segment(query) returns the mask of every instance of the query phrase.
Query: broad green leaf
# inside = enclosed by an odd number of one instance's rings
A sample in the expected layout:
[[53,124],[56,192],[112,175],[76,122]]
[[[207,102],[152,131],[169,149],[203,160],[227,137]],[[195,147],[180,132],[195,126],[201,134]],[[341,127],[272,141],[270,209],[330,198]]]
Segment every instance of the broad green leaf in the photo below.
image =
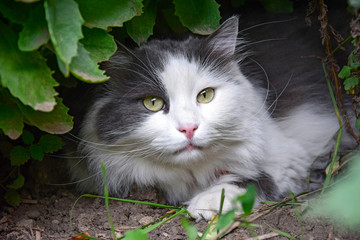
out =
[[10,96],[4,89],[0,91],[0,127],[7,136],[14,140],[18,138],[21,134],[23,130],[24,125],[23,122],[23,118],[22,114],[19,110],[15,102],[12,101]]
[[70,63],[72,58],[77,55],[78,42],[83,36],[81,29],[84,22],[82,17],[78,8],[78,4],[73,0],[45,0],[44,5],[45,9],[45,13],[51,40],[57,55],[67,67]]
[[19,188],[23,187],[24,183],[25,183],[25,179],[23,175],[21,174],[18,175],[18,176],[11,185],[9,185],[6,187],[13,189],[21,189]]
[[38,144],[42,149],[44,153],[53,153],[59,150],[63,147],[64,144],[62,140],[59,136],[49,134],[45,134],[41,136],[41,137]]
[[20,166],[27,162],[30,159],[30,155],[28,149],[22,146],[15,146],[15,147],[11,149],[10,154],[11,165],[14,166]]
[[54,107],[56,103],[54,98],[57,94],[53,87],[59,84],[51,77],[51,71],[46,64],[46,60],[37,51],[29,52],[23,52],[19,50],[17,45],[18,37],[16,33],[12,31],[9,27],[0,22],[0,35],[2,36],[0,39],[0,68],[1,82],[3,86],[8,88],[13,96],[19,98],[24,104],[32,107],[33,109],[41,111],[51,111]]
[[91,82],[93,83],[98,82],[102,82],[110,78],[104,75],[105,71],[104,70],[100,70],[99,67],[98,63],[91,58],[89,53],[80,42],[78,45],[78,56],[74,57],[70,65],[70,70],[74,76],[75,75],[78,78],[86,82]]
[[246,193],[237,197],[237,199],[240,203],[241,201],[242,208],[244,212],[246,215],[250,214],[254,205],[256,196],[256,187],[252,184],[248,186],[247,189]]
[[175,8],[175,13],[179,18],[182,24],[194,33],[206,35],[211,33],[219,26],[219,22],[221,18],[219,10],[219,4],[214,0],[174,0]]
[[64,63],[59,57],[60,56],[56,55],[57,63],[60,71],[65,77],[69,77],[70,72],[69,67],[69,66]]
[[22,138],[23,142],[27,145],[29,145],[33,143],[35,139],[34,135],[30,132],[25,130],[22,135]]
[[16,190],[12,189],[9,189],[5,194],[4,198],[6,201],[8,203],[13,206],[19,206],[21,202],[21,198],[19,194]]
[[187,234],[187,239],[190,240],[196,240],[198,235],[198,231],[196,227],[193,225],[191,225],[189,221],[185,218],[181,218],[181,224],[185,230]]
[[96,63],[98,63],[107,60],[116,52],[117,46],[112,35],[108,34],[108,33],[101,29],[95,28],[91,29],[84,27],[83,30],[84,38],[80,40],[81,44],[83,44],[84,48],[88,51],[91,59]]
[[19,39],[18,44],[20,51],[32,51],[38,49],[42,45],[46,43],[49,39],[49,34],[47,26],[47,23],[45,19],[44,7],[42,5],[38,5],[33,11],[31,11],[29,19],[23,24],[23,28],[19,35]]
[[126,23],[125,24],[127,31],[127,32],[132,39],[139,45],[147,41],[148,38],[153,34],[153,30],[155,23],[157,11],[158,0],[145,0],[144,3],[144,12],[142,15],[134,17],[132,20]]
[[261,0],[261,2],[264,7],[268,12],[281,13],[289,13],[293,11],[293,3],[289,0]]
[[119,27],[123,26],[123,23],[131,19],[135,16],[139,16],[142,12],[142,6],[141,0],[131,0],[127,1],[111,0],[101,1],[103,0],[76,0],[79,6],[81,13],[85,20],[85,25],[91,28],[94,27],[100,28],[105,30],[109,27],[115,26]]
[[23,105],[19,103],[18,105],[20,110],[23,114],[26,119],[26,122],[38,128],[43,131],[54,134],[62,134],[67,132],[71,130],[73,125],[72,117],[67,114],[68,109],[62,102],[61,98],[57,98],[57,104],[52,112],[44,112],[36,111],[29,107]]
[[220,216],[217,222],[216,227],[217,230],[221,230],[227,227],[232,223],[234,222],[235,214],[235,210],[231,210],[225,214]]
[[350,77],[351,73],[351,68],[349,66],[345,65],[341,70],[338,75],[339,78],[344,79]]
[[32,158],[39,161],[42,161],[44,156],[44,151],[41,146],[37,145],[33,145],[29,148],[29,152]]
[[0,3],[0,11],[2,15],[6,18],[7,18],[16,23],[21,24],[27,21],[28,18],[30,13],[31,9],[29,5],[12,0],[1,0]]
[[353,76],[352,76],[348,78],[344,81],[344,86],[345,90],[349,90],[353,88],[359,84],[359,79],[357,77]]
[[128,231],[123,239],[126,240],[147,240],[148,238],[147,234],[143,232],[139,229],[135,229],[137,230]]

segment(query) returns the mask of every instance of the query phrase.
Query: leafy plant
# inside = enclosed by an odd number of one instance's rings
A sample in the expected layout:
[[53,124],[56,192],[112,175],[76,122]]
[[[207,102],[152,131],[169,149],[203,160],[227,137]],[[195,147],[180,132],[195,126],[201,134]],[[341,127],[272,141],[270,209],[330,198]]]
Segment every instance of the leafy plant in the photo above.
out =
[[25,182],[25,178],[21,172],[21,167],[25,165],[28,161],[33,160],[38,161],[42,161],[46,153],[52,153],[58,151],[63,146],[63,142],[59,136],[48,134],[43,134],[37,141],[34,135],[28,131],[24,131],[22,135],[22,144],[19,143],[13,147],[10,143],[6,144],[10,147],[10,153],[8,157],[11,164],[11,170],[7,176],[3,179],[0,182],[1,187],[6,190],[4,197],[7,202],[11,205],[16,206],[20,204],[21,200],[20,193],[19,195],[18,190],[22,188]]

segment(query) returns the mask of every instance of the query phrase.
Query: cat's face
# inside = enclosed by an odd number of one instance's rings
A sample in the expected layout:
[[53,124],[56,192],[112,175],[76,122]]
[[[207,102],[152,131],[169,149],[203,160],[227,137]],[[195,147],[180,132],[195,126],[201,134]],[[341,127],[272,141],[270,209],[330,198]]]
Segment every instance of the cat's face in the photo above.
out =
[[247,129],[251,124],[248,117],[254,115],[252,105],[251,86],[242,74],[233,58],[236,43],[237,29],[237,19],[232,19],[223,25],[212,35],[205,39],[190,39],[184,42],[167,41],[150,43],[132,53],[127,50],[120,51],[104,66],[111,78],[100,92],[98,102],[95,106],[96,115],[94,121],[95,128],[99,138],[112,145],[116,144],[121,145],[120,149],[127,149],[127,154],[136,154],[160,161],[175,164],[186,164],[190,162],[205,160],[208,156],[227,149],[234,142],[239,142],[246,138]]

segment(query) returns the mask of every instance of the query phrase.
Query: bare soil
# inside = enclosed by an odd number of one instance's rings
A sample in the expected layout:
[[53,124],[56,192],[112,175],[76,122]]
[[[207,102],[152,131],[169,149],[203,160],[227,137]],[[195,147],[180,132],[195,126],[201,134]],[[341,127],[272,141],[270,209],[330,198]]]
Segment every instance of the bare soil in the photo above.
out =
[[[31,239],[35,240],[46,239],[70,239],[82,231],[100,239],[112,239],[111,229],[106,212],[104,200],[97,198],[81,198],[74,207],[74,204],[77,198],[70,189],[62,187],[55,187],[51,186],[39,191],[36,199],[23,191],[23,203],[18,207],[3,206],[0,216],[0,239]],[[340,228],[327,221],[305,217],[300,218],[303,223],[299,223],[294,207],[286,206],[275,210],[258,218],[254,223],[261,225],[261,227],[251,229],[247,228],[237,228],[222,239],[252,239],[256,236],[260,239],[289,239],[268,229],[270,228],[277,229],[290,234],[299,239],[360,239],[360,232],[351,232]],[[166,214],[170,210],[151,207],[146,205],[110,201],[110,209],[114,224],[117,237],[124,235],[127,231],[138,228],[155,220]],[[149,239],[187,239],[186,233],[180,223],[180,217],[176,217],[149,233]],[[135,189],[129,198],[165,204],[167,203],[156,190],[139,190]],[[206,228],[207,222],[203,221],[196,223],[191,221],[201,232]],[[70,225],[70,212],[73,207],[73,214],[72,222]]]

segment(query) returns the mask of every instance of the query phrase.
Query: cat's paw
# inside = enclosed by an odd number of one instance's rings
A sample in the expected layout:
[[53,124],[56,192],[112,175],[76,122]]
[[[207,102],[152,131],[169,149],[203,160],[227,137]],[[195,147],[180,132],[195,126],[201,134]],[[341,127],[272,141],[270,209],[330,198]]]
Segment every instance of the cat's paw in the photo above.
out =
[[223,204],[223,213],[227,212],[235,208],[240,206],[234,206],[234,200],[238,195],[245,194],[246,190],[231,184],[220,184],[211,187],[205,191],[200,193],[196,195],[189,201],[187,203],[188,206],[187,209],[194,218],[198,221],[202,219],[209,220],[211,219],[212,215],[218,213],[220,208],[221,196],[222,189],[225,189],[225,198]]

